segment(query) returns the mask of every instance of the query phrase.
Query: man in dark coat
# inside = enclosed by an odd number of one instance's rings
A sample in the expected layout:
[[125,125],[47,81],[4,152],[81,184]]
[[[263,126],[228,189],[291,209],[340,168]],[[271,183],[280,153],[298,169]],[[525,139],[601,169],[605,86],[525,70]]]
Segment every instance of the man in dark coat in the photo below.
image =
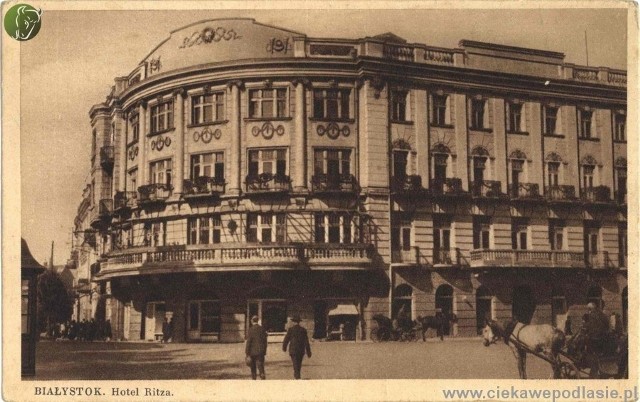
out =
[[301,370],[302,362],[305,352],[309,359],[312,355],[307,333],[305,329],[299,325],[301,320],[298,315],[294,315],[291,319],[293,325],[288,330],[283,342],[283,351],[286,352],[288,347],[294,370],[294,379],[301,379]]
[[253,380],[257,380],[257,371],[259,371],[260,379],[266,379],[264,365],[265,357],[267,349],[267,333],[263,327],[258,323],[259,319],[256,315],[251,318],[251,326],[248,331],[245,350],[246,356],[250,358],[251,375]]

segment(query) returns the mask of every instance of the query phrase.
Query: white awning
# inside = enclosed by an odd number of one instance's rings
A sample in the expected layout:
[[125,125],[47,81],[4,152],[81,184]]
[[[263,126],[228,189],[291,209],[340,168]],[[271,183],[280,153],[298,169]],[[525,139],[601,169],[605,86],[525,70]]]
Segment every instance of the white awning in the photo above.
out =
[[339,304],[339,305],[328,313],[329,316],[340,315],[357,315],[359,314],[355,305],[351,304]]

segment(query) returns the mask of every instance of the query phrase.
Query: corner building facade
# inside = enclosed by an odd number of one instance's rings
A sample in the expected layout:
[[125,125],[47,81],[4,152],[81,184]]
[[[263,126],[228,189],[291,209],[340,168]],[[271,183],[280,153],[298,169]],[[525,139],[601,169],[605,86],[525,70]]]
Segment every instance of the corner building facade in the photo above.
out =
[[117,339],[159,339],[164,317],[172,317],[175,341],[242,342],[251,316],[257,314],[274,342],[283,336],[289,315],[298,314],[314,338],[327,338],[340,331],[345,339],[368,339],[375,313],[395,316],[401,308],[413,318],[434,314],[436,308],[459,319],[447,329],[449,335],[475,336],[484,317],[563,324],[569,315],[577,322],[591,299],[626,318],[626,71],[570,65],[560,53],[462,40],[455,50],[410,43],[390,33],[358,39],[316,38],[242,18],[202,21],[171,32],[128,76],[116,78],[112,93],[90,110],[93,140],[90,201],[91,230],[101,257],[92,274]]

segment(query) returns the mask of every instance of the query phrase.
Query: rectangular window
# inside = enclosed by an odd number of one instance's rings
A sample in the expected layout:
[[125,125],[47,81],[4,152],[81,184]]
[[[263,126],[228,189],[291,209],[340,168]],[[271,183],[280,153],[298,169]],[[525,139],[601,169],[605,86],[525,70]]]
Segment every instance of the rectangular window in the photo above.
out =
[[264,173],[268,173],[279,176],[285,176],[287,173],[287,150],[282,148],[278,149],[272,149],[250,150],[249,153],[249,157],[248,176],[257,176]]
[[597,255],[599,247],[598,246],[598,242],[599,228],[595,222],[589,221],[585,223],[584,234],[584,248],[585,254],[590,255]]
[[137,113],[132,115],[129,119],[129,123],[131,128],[131,134],[129,140],[130,143],[137,142],[139,139],[139,131],[140,127],[139,120],[139,116]]
[[448,217],[440,216],[434,216],[434,249],[441,250],[450,250],[451,246],[451,221]]
[[163,102],[151,107],[150,120],[151,121],[150,128],[150,132],[153,133],[159,132],[173,128],[173,101],[166,101],[168,102]]
[[315,118],[326,119],[350,119],[350,89],[315,89],[313,92],[313,114]]
[[391,231],[391,247],[393,251],[409,251],[411,248],[411,241],[412,223],[410,217],[403,217],[396,220],[392,226]]
[[431,124],[435,126],[447,126],[451,124],[450,115],[450,95],[439,95],[433,94],[432,97]]
[[473,245],[474,249],[490,249],[490,242],[491,222],[489,217],[483,216],[473,216]]
[[516,103],[507,103],[507,131],[517,133],[524,132],[523,105]]
[[579,110],[579,121],[580,125],[579,128],[579,132],[580,138],[587,139],[594,138],[592,130],[592,124],[593,112],[585,110]]
[[285,243],[287,239],[286,218],[286,214],[247,214],[247,229],[246,227],[247,242],[272,243]]
[[471,129],[485,129],[489,128],[488,119],[488,109],[486,106],[488,102],[484,99],[471,99],[470,103],[471,107],[470,125]]
[[166,222],[145,222],[143,228],[144,242],[144,246],[150,247],[154,247],[163,246],[166,244]]
[[551,162],[547,163],[547,182],[549,186],[558,186],[559,182],[559,176],[560,162]]
[[582,185],[584,189],[590,188],[594,187],[594,176],[595,166],[593,165],[583,165],[582,168]]
[[620,113],[616,113],[614,117],[614,140],[623,142],[626,141],[626,115]]
[[137,176],[138,170],[137,168],[129,171],[127,177],[126,189],[130,192],[134,192],[137,191]]
[[393,177],[399,178],[403,178],[407,176],[408,156],[408,151],[394,150],[392,154],[393,158],[393,169],[392,173]]
[[354,238],[352,233],[355,229],[355,222],[353,216],[347,213],[337,213],[318,213],[314,214],[315,240],[316,243],[339,243],[348,244],[353,242]]
[[528,250],[528,220],[520,218],[516,218],[512,220],[512,249],[517,250]]
[[249,116],[252,118],[282,118],[287,116],[287,88],[275,88],[273,89],[255,89],[249,91]]
[[159,160],[161,161],[152,162],[150,165],[150,184],[162,184],[171,185],[172,181],[172,163],[171,159]]
[[563,221],[555,219],[549,221],[549,241],[551,250],[564,250],[564,237],[565,225]]
[[200,124],[224,120],[224,92],[210,94],[193,96],[191,99],[192,111],[192,115],[191,124]]
[[408,91],[396,90],[391,91],[392,114],[391,119],[394,121],[402,121],[402,122],[410,120],[407,115],[408,108],[407,107]]
[[191,180],[195,180],[198,177],[215,177],[220,179],[224,178],[224,152],[216,152],[214,153],[210,153],[194,155],[191,156],[191,175],[190,173]]
[[549,106],[545,106],[543,110],[544,118],[544,134],[550,135],[554,135],[558,133],[557,130],[558,110],[560,110],[556,107]]
[[343,149],[316,149],[314,152],[314,175],[320,175],[325,174],[333,177],[341,175],[351,175],[351,150]]

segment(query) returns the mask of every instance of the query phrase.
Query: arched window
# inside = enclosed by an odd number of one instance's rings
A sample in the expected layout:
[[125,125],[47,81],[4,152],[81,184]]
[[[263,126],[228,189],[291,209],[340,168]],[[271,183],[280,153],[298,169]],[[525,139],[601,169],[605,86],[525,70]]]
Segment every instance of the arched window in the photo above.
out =
[[561,172],[562,164],[562,158],[556,152],[551,152],[546,156],[545,160],[546,180],[546,184],[549,188],[550,191],[557,189],[562,182]]
[[488,179],[489,175],[487,174],[489,159],[489,154],[488,150],[484,147],[480,146],[475,146],[471,152],[473,167],[472,171],[473,187],[474,195],[480,195],[480,194],[484,181]]
[[413,291],[412,287],[406,284],[403,284],[396,287],[393,293],[392,318],[397,318],[400,311],[402,310],[404,318],[412,319],[413,304],[413,300],[412,293]]
[[514,150],[509,156],[509,183],[510,195],[514,198],[518,198],[521,196],[527,196],[526,192],[527,188],[521,185],[527,181],[527,171],[526,167],[527,157],[525,153],[520,150]]
[[598,164],[595,158],[590,155],[588,155],[581,159],[581,177],[580,182],[582,190],[590,189],[598,185],[598,172],[596,168]]

